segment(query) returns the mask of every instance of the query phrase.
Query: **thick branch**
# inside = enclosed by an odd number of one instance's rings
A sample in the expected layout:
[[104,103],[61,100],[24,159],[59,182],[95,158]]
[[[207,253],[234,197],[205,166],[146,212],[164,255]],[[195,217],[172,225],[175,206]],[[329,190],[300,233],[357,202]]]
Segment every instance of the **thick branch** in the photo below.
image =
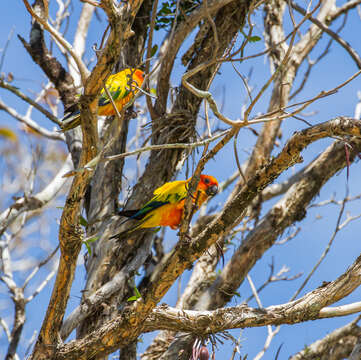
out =
[[[212,309],[223,306],[232,298],[246,275],[254,265],[275,242],[280,235],[291,225],[298,221],[302,220],[306,213],[306,209],[312,200],[317,195],[324,184],[341,169],[347,165],[347,162],[344,151],[344,144],[335,142],[316,159],[302,171],[303,176],[294,183],[287,192],[285,196],[275,204],[272,208],[259,222],[253,231],[250,232],[225,267],[220,275],[212,285],[203,295],[199,300],[199,306],[208,309]],[[352,142],[354,149],[351,154],[350,161],[354,159],[361,150],[361,141]]]
[[[231,329],[240,328],[248,328],[265,326],[270,325],[294,324],[311,320],[336,317],[338,313],[329,307],[320,310],[320,305],[319,300],[324,298],[325,294],[332,295],[333,288],[326,289],[320,287],[296,301],[265,308],[252,308],[245,305],[240,305],[235,307],[221,308],[211,311],[202,311],[186,310],[174,308],[163,305],[155,308],[146,320],[143,331],[147,332],[159,330],[164,330],[191,333],[195,334],[199,337]],[[337,282],[341,281],[340,291],[346,290],[344,297],[358,287],[361,283],[359,279],[355,281],[360,272],[361,258],[356,259],[357,269],[351,273],[347,272],[331,284],[335,287]],[[348,289],[347,281],[352,278],[353,283],[352,290]],[[350,314],[356,313],[360,311],[360,307],[358,306]],[[352,327],[349,323],[348,330]],[[340,316],[345,316],[341,312]],[[361,328],[357,331],[361,333]]]
[[[171,330],[181,330],[192,333],[203,334],[208,334],[235,328],[256,327],[268,325],[291,324],[318,319],[322,308],[335,302],[346,296],[356,289],[361,283],[361,255],[349,269],[336,280],[307,294],[298,300],[281,305],[273,306],[263,309],[255,309],[244,306],[229,308],[223,308],[213,311],[189,311],[176,309],[163,306],[154,309],[147,318],[144,325],[144,330],[149,331],[161,328]],[[73,341],[59,348],[55,359],[87,359],[106,348],[115,348],[116,344],[114,339],[120,340],[115,335],[125,330],[123,326],[130,327],[136,314],[130,311],[126,316],[120,316],[114,319],[98,331],[78,341]],[[137,302],[138,308],[141,301]],[[96,343],[98,348],[93,348]]]
[[50,131],[40,126],[33,120],[29,117],[20,115],[14,108],[8,106],[0,100],[0,110],[3,110],[15,119],[29,127],[32,130],[38,134],[45,137],[53,140],[57,140],[64,141],[65,138],[63,134],[58,133],[54,131]]
[[67,50],[77,64],[78,68],[82,78],[83,83],[84,83],[89,74],[89,70],[86,67],[82,61],[78,56],[73,50],[72,46],[68,43],[58,31],[50,25],[45,17],[39,16],[36,12],[30,5],[27,0],[23,0],[25,6],[28,11],[31,15],[33,19],[43,26],[43,28],[47,30],[56,41]]
[[208,0],[206,5],[203,4],[199,9],[193,11],[191,15],[187,17],[185,21],[180,24],[171,38],[167,40],[168,42],[167,48],[165,53],[159,73],[159,76],[157,84],[157,99],[155,107],[157,108],[157,112],[161,113],[164,112],[167,101],[169,89],[169,82],[171,71],[172,71],[175,59],[178,52],[185,39],[203,18],[206,18],[210,14],[214,14],[221,8],[235,0]]
[[351,322],[333,331],[327,335],[323,338],[309,345],[303,350],[291,357],[290,356],[290,360],[311,360],[317,358],[325,358],[326,355],[332,357],[336,353],[340,356],[336,358],[341,358],[340,351],[336,351],[337,348],[344,350],[350,349],[347,354],[343,354],[342,358],[349,355],[355,345],[355,341],[349,345],[345,340],[351,336],[357,341],[361,336],[361,328],[356,324],[360,320],[360,316]]
[[[122,315],[107,323],[97,331],[76,342],[66,345],[57,358],[81,359],[98,354],[106,354],[114,351],[117,347],[125,345],[135,339],[140,334],[144,321],[155,306],[162,298],[180,274],[202,255],[207,248],[216,242],[218,238],[225,235],[235,226],[239,223],[247,207],[259,192],[290,166],[301,161],[300,152],[311,143],[319,139],[330,136],[346,136],[350,135],[361,137],[361,122],[347,118],[336,118],[336,119],[320,124],[294,134],[279,155],[270,162],[267,166],[260,170],[228,204],[218,217],[190,243],[178,244],[174,250],[170,252],[163,261],[159,271],[152,276],[148,292]],[[321,308],[338,300],[338,294],[347,294],[353,290],[355,282],[346,281],[349,287],[342,291],[335,288],[334,295],[318,300],[320,307],[315,307],[309,315],[316,316]],[[302,301],[298,300],[294,304],[303,305]]]

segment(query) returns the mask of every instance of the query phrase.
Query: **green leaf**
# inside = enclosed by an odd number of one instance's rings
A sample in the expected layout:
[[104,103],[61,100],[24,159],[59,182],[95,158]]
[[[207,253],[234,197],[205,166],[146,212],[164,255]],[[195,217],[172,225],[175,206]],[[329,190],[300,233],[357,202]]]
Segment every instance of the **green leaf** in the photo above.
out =
[[91,248],[89,244],[90,243],[84,242],[85,245],[87,249],[88,254],[91,256],[92,254]]
[[158,49],[158,45],[156,44],[152,47],[150,56],[153,57],[156,53]]
[[135,301],[140,298],[141,298],[141,295],[139,291],[135,285],[134,287],[134,294],[136,294],[132,296],[127,299],[127,301]]
[[256,42],[257,42],[261,40],[262,39],[258,36],[252,36],[248,38],[249,42],[253,42],[251,43]]
[[88,226],[88,223],[86,219],[81,215],[79,215],[79,224],[85,227]]
[[261,39],[260,37],[255,35],[256,36],[249,36],[251,37],[247,36],[247,34],[242,30],[244,29],[240,29],[240,32],[248,41],[253,43],[254,42],[260,41]]
[[92,253],[90,245],[92,243],[99,239],[99,236],[95,236],[91,238],[90,238],[85,241],[83,241],[83,242],[87,249],[87,252],[90,254],[88,255],[92,255]]
[[99,236],[95,236],[91,238],[90,238],[87,240],[85,241],[89,244],[90,243],[92,243],[96,241],[100,238]]
[[136,288],[138,287],[134,287],[135,294],[139,299],[141,296],[141,295],[138,289]]

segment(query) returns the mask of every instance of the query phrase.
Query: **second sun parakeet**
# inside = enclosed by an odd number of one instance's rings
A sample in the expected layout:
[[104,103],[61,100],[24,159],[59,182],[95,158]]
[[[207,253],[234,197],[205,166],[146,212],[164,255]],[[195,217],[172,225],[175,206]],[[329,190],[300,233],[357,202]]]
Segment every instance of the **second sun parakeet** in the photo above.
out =
[[[134,86],[141,87],[144,80],[144,72],[138,69],[129,68],[109,76],[108,80],[106,82],[106,86],[109,91],[116,106],[119,112],[130,101],[139,90]],[[65,111],[61,127],[63,131],[66,131],[74,128],[80,125],[80,110],[76,103],[74,106]],[[115,111],[112,103],[104,90],[102,88],[98,102],[98,115],[105,116],[115,115]]]
[[[188,180],[168,182],[155,190],[153,198],[140,209],[136,210],[130,210],[120,211],[118,214],[130,218],[125,221],[132,219],[138,221],[138,225],[125,232],[133,231],[140,228],[149,228],[161,226],[169,226],[173,229],[177,229],[182,219],[185,202],[188,192],[188,185],[191,179],[190,177]],[[202,174],[196,189],[192,197],[194,203],[197,201],[196,205],[198,209],[208,198],[218,193],[218,181],[212,176]]]

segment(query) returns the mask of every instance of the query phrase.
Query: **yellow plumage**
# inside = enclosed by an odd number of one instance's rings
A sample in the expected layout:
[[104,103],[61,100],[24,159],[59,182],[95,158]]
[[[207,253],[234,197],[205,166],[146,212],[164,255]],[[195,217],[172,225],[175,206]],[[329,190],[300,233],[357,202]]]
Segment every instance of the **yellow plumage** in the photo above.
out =
[[[126,104],[128,104],[138,91],[137,87],[141,87],[144,80],[144,72],[138,69],[133,69],[129,68],[110,76],[106,82],[106,86],[118,110],[121,111]],[[68,111],[65,112],[61,127],[63,131],[66,131],[74,128],[80,125],[80,112],[79,107],[76,105],[71,107]],[[104,89],[102,89],[98,102],[98,115],[105,116],[115,115],[115,110],[112,103]]]

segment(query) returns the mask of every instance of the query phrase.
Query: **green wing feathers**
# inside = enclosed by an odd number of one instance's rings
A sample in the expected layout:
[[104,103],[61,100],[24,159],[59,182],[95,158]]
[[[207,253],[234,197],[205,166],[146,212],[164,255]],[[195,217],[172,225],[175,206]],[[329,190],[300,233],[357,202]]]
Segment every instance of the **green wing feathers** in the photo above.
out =
[[[109,77],[108,81],[107,82],[107,88],[114,102],[122,99],[126,97],[130,92],[128,88],[127,83],[128,79],[126,75],[122,76],[121,77],[117,74],[114,75]],[[110,103],[110,99],[103,88],[100,95],[98,106],[102,106],[106,105]]]
[[156,201],[167,203],[176,203],[186,198],[187,194],[187,185],[188,181],[181,180],[179,181],[175,181],[167,183],[160,187],[155,190],[154,193],[155,196],[149,202]]

